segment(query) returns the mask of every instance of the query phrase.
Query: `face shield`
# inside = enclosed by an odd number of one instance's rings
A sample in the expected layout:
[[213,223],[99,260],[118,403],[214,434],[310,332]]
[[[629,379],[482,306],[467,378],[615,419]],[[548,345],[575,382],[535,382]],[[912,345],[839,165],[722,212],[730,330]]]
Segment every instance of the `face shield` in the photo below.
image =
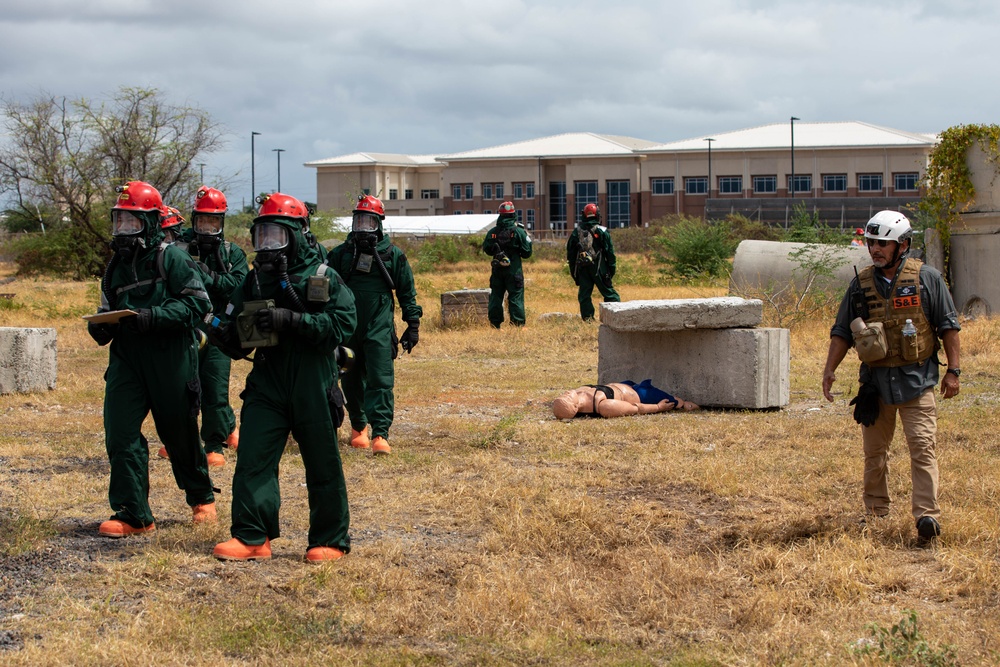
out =
[[136,236],[142,233],[144,229],[144,220],[131,212],[126,210],[116,209],[112,209],[111,213],[112,223],[112,236]]
[[356,233],[373,233],[378,231],[381,219],[377,214],[365,212],[353,212],[352,231]]
[[223,216],[218,214],[206,213],[195,213],[192,218],[192,226],[195,233],[199,235],[210,236],[217,236],[221,235],[223,228]]
[[256,252],[281,250],[289,246],[291,235],[291,231],[285,226],[280,224],[263,222],[255,224],[252,229],[252,233],[254,248]]

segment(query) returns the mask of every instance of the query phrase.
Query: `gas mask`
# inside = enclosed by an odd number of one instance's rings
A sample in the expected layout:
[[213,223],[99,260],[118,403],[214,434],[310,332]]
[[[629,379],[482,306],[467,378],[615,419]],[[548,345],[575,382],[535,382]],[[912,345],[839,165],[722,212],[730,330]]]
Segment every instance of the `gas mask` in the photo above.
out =
[[289,254],[294,251],[294,237],[292,232],[286,225],[270,222],[258,222],[250,229],[254,247],[257,253],[253,263],[256,268],[264,273],[282,274],[287,270]]
[[201,213],[195,212],[192,217],[192,227],[195,234],[199,255],[203,257],[213,254],[222,241],[223,237],[224,216],[212,213]]
[[352,225],[353,239],[360,252],[368,254],[374,254],[376,245],[381,238],[381,232],[380,227],[381,219],[377,214],[361,211],[356,211],[353,215]]
[[140,250],[146,248],[145,231],[145,223],[144,219],[127,210],[112,209],[111,215],[112,221],[112,237],[111,247],[124,261],[130,262]]

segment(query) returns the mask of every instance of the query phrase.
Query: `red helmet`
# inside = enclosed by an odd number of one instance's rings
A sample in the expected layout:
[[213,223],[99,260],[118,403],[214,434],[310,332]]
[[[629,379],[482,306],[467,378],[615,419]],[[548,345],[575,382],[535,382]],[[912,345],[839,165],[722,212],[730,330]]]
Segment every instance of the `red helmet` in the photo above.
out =
[[161,196],[157,189],[147,183],[140,181],[131,181],[114,189],[120,194],[113,209],[140,211],[157,211],[163,208],[163,204]]
[[358,197],[358,202],[353,211],[354,212],[373,213],[379,216],[380,219],[385,220],[385,214],[384,206],[380,199],[371,195],[363,195]]
[[584,208],[582,212],[582,217],[584,220],[588,220],[592,218],[600,219],[600,212],[599,208],[596,204],[592,203],[588,203]]
[[179,210],[170,206],[163,206],[160,210],[160,225],[161,229],[167,229],[182,225],[185,221]]
[[227,210],[227,201],[225,196],[220,190],[202,185],[197,192],[194,209],[194,213],[225,213]]
[[278,217],[297,218],[305,222],[308,218],[308,210],[303,202],[289,195],[277,192],[271,194],[258,196],[257,199],[261,205],[258,213],[258,217],[276,216]]
[[500,217],[512,217],[516,216],[516,211],[513,203],[509,201],[505,201],[500,205],[498,209],[498,213]]

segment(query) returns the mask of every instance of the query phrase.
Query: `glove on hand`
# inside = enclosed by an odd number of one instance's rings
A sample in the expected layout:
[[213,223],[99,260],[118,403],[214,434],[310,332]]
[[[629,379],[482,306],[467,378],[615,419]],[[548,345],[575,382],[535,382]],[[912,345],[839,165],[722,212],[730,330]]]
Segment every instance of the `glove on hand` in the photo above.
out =
[[864,426],[872,426],[875,422],[879,414],[879,393],[874,384],[870,383],[862,384],[859,390],[858,395],[850,401],[849,405],[855,405],[854,418],[856,422]]
[[117,327],[116,325],[110,325],[106,323],[102,323],[96,324],[88,322],[87,328],[89,334],[99,346],[104,346],[111,342],[115,334]]
[[153,313],[151,309],[145,308],[137,309],[136,320],[136,328],[141,333],[147,333],[153,329]]
[[263,333],[280,332],[289,329],[294,329],[298,327],[301,321],[302,314],[286,308],[269,308],[261,310],[257,314],[257,323],[259,328]]
[[416,346],[419,340],[419,320],[415,320],[407,322],[407,326],[399,340],[400,340],[400,345],[406,353],[410,353],[412,348]]

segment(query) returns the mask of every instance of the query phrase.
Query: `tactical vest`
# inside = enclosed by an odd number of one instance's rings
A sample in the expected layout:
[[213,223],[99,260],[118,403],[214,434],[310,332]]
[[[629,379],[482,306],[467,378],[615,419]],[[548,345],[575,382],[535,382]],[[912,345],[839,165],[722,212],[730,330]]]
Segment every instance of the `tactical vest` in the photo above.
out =
[[[885,331],[888,353],[884,359],[868,363],[872,367],[897,367],[922,362],[934,355],[937,350],[937,338],[922,309],[919,275],[923,263],[918,259],[907,258],[899,269],[892,285],[889,297],[882,297],[876,288],[873,265],[867,267],[859,273],[859,283],[867,302],[869,313],[868,322],[882,322]],[[901,331],[906,319],[911,319],[917,330],[917,360],[903,359],[903,337]]]

